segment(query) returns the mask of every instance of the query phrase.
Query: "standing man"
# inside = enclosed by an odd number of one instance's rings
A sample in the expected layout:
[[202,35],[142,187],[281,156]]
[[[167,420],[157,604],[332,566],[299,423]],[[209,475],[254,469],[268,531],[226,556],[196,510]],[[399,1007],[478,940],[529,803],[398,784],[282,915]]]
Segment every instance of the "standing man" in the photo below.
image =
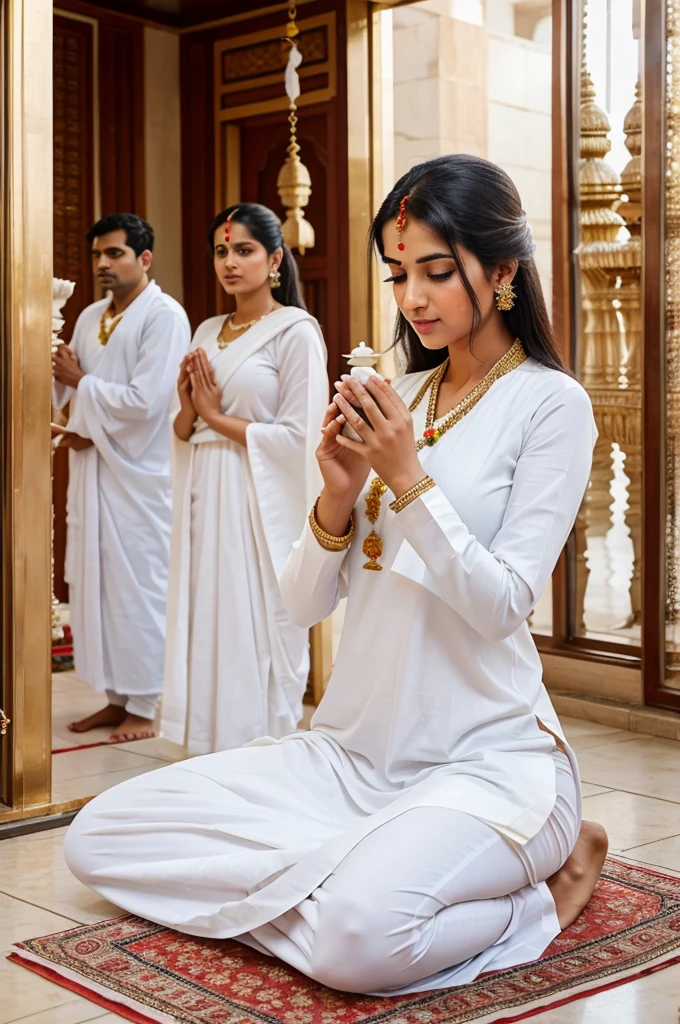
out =
[[69,726],[78,733],[101,726],[112,727],[111,743],[154,736],[154,717],[163,682],[166,596],[171,525],[171,444],[169,411],[180,363],[189,348],[190,328],[184,309],[148,278],[155,234],[148,223],[131,213],[105,216],[88,233],[95,277],[108,296],[85,309],[78,319],[70,346],[60,345],[53,358],[54,402],[60,408],[70,402],[70,416],[63,442],[71,449],[67,513],[67,546],[65,576],[70,588],[70,619],[74,637],[76,674],[98,691],[105,691],[109,702],[101,711]]

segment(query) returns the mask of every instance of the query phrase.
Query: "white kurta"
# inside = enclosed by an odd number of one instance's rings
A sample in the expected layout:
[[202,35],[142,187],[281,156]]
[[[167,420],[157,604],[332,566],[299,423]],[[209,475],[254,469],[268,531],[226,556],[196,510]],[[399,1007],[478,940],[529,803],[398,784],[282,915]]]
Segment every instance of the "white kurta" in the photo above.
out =
[[76,674],[98,691],[111,690],[122,696],[159,694],[162,688],[167,584],[171,519],[171,461],[168,413],[181,360],[189,347],[190,327],[183,308],[152,281],[127,309],[105,347],[98,340],[100,317],[109,304],[108,298],[90,305],[78,318],[71,345],[85,374],[76,390],[55,384],[53,399],[58,408],[70,402],[69,429],[94,442],[94,447],[70,452],[65,577],[69,585],[70,619],[73,629]]
[[278,578],[321,483],[314,454],[328,397],[325,345],[317,322],[303,310],[289,307],[278,310],[220,351],[216,341],[225,317],[213,317],[199,326],[191,348],[204,347],[222,387],[221,410],[226,414],[249,420],[245,447],[211,430],[200,420],[188,443],[174,437],[174,521],[168,611],[168,638],[162,720],[163,734],[195,755],[237,747],[263,734],[278,738],[294,730],[300,719],[309,670],[308,630],[293,623],[283,607]]
[[[332,553],[320,548],[307,525],[282,574],[283,595],[296,622],[307,626],[330,614],[344,593],[348,598],[342,637],[329,687],[313,719],[311,731],[177,764],[123,784],[89,803],[73,824],[66,854],[83,881],[128,910],[198,936],[231,937],[254,932],[271,921],[285,932],[284,915],[312,894],[365,837],[412,808],[445,808],[469,814],[522,847],[541,831],[556,803],[554,740],[537,726],[537,716],[558,735],[564,736],[542,681],[541,664],[525,620],[548,581],[569,533],[587,484],[596,434],[589,397],[574,379],[529,360],[499,380],[461,422],[419,454],[424,469],[438,485],[396,515],[387,508],[392,495],[386,493],[375,529],[384,542],[381,572],[365,571],[361,544],[370,530],[361,498],[357,506],[357,537],[348,552]],[[510,950],[493,947],[436,982],[444,986],[470,980],[480,972],[539,956],[548,942],[541,928],[525,936],[521,926]],[[425,376],[417,373],[396,383],[408,403]],[[416,437],[424,427],[426,400],[414,415]]]

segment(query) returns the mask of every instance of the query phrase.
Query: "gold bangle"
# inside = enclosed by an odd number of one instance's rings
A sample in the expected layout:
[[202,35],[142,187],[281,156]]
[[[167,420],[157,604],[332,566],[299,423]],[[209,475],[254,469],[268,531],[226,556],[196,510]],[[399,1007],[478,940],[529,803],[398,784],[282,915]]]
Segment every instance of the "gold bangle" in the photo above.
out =
[[313,534],[319,544],[326,550],[336,552],[345,550],[349,545],[354,537],[356,525],[354,509],[351,513],[348,528],[346,535],[340,537],[326,532],[319,526],[316,515],[319,500],[318,498],[309,514],[308,521]]
[[435,482],[431,477],[427,476],[418,483],[405,492],[405,493],[391,502],[389,506],[392,511],[398,513],[419,497],[436,486]]

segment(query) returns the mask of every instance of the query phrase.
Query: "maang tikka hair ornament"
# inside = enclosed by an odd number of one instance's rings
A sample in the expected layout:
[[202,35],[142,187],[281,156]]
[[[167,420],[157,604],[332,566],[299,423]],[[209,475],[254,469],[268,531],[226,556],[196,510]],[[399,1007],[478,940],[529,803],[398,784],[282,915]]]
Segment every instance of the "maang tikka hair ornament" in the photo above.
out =
[[227,218],[225,224],[225,232],[224,239],[225,243],[229,243],[230,239],[230,229],[231,221],[233,216],[236,211],[234,210]]
[[406,206],[409,196],[405,195],[400,202],[398,215],[396,221],[396,229],[399,235],[399,241],[397,247],[399,251],[403,251],[405,246],[402,240],[402,232],[404,231],[407,221]]

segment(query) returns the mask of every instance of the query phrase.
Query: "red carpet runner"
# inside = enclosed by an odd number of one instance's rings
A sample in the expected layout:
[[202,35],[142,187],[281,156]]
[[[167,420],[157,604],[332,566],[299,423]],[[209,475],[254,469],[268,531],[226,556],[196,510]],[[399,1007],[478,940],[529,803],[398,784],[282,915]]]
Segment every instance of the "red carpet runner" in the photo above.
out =
[[18,944],[10,959],[138,1024],[383,1024],[507,1024],[640,977],[680,961],[680,879],[609,859],[590,906],[573,926],[556,939],[541,960],[525,966],[481,976],[476,982],[458,988],[390,999],[345,995],[326,989],[275,960],[266,958],[232,941],[196,940],[131,916],[81,927]]

